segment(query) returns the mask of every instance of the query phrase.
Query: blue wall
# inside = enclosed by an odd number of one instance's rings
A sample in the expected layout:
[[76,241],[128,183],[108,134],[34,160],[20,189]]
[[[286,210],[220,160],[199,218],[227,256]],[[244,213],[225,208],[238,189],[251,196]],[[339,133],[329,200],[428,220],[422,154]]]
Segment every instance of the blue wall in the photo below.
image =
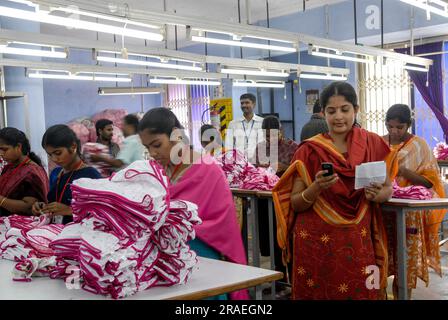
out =
[[[44,161],[46,158],[45,153],[41,147],[41,138],[45,130],[45,114],[43,90],[43,82],[39,79],[32,79],[25,77],[24,68],[5,67],[5,81],[6,91],[16,91],[26,93],[27,99],[21,98],[13,99],[7,101],[7,108],[8,126],[15,127],[27,133],[30,141],[32,150],[38,154]],[[36,23],[2,17],[0,20],[1,27],[11,29],[32,32],[40,32],[40,25]],[[25,102],[28,101],[29,113],[29,124],[26,123],[25,110]],[[6,58],[17,58],[17,56],[11,55],[2,55]],[[14,7],[19,8],[28,8],[17,3]],[[29,58],[29,60],[39,60],[39,58]],[[5,4],[5,1],[0,1],[1,5]],[[27,132],[27,124],[29,127],[29,132]]]

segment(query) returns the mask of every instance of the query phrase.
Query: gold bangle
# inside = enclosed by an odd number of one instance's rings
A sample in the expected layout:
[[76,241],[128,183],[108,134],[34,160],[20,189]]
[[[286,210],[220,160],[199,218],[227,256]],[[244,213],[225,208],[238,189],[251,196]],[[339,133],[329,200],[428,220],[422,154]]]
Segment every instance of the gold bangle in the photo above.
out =
[[310,201],[307,199],[306,198],[304,195],[305,189],[301,194],[302,198],[306,203],[311,204],[314,202],[312,201]]
[[6,197],[3,197],[2,201],[0,203],[0,207],[2,207],[4,203],[7,199]]

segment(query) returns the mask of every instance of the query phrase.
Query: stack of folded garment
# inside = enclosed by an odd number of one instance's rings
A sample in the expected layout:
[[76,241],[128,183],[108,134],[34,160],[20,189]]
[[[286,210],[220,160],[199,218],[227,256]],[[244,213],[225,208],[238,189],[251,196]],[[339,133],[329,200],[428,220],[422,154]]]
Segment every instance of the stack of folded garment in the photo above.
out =
[[161,168],[153,161],[137,161],[126,169],[118,172],[108,179],[79,179],[71,185],[73,198],[72,205],[74,222],[79,222],[88,217],[92,219],[96,230],[110,231],[121,239],[128,238],[135,241],[148,227],[157,230],[164,223],[168,210],[167,187],[168,181]]
[[196,255],[186,243],[195,237],[193,226],[200,223],[197,205],[184,201],[170,200],[167,187],[168,181],[161,168],[153,161],[138,161],[107,179],[79,179],[72,185],[74,222],[67,225],[49,246],[54,252],[55,260],[49,273],[51,278],[67,278],[72,272],[74,267],[79,267],[82,286],[86,291],[110,296],[115,299],[125,297],[154,286],[169,286],[186,282],[196,262]]
[[431,190],[426,188],[422,186],[416,186],[400,187],[394,180],[393,185],[393,193],[392,197],[395,198],[405,199],[422,200],[427,200],[432,199],[433,193]]
[[91,162],[91,155],[97,155],[102,156],[106,158],[111,158],[108,147],[102,144],[98,143],[89,142],[84,144],[82,150],[83,157],[85,161],[88,165],[93,167],[98,170],[103,177],[108,177],[112,173],[112,169],[110,165],[104,162]]
[[46,225],[29,229],[10,228],[6,234],[5,240],[0,243],[0,256],[4,259],[19,261],[33,257],[38,258],[51,257],[54,253],[49,245],[63,229],[63,225],[51,224],[53,225]]
[[250,190],[272,190],[275,185],[279,180],[279,179],[275,172],[272,168],[264,169],[266,168],[256,168],[253,164],[249,163],[243,154],[236,150],[229,150],[218,158],[218,162],[226,175],[230,188],[238,188]]
[[448,158],[448,146],[446,143],[442,142],[440,142],[434,147],[433,152],[434,155],[437,160],[447,160]]

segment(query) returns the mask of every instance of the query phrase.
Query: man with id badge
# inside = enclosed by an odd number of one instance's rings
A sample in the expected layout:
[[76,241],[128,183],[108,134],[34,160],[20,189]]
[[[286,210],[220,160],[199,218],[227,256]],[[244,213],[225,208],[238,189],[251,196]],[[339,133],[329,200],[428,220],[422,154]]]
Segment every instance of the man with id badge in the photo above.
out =
[[236,149],[245,155],[247,159],[252,159],[257,145],[260,142],[264,139],[261,129],[262,127],[263,118],[254,114],[254,110],[256,105],[256,98],[252,93],[247,93],[240,96],[241,109],[243,113],[243,117],[231,121],[226,134],[226,145],[225,143],[226,150]]

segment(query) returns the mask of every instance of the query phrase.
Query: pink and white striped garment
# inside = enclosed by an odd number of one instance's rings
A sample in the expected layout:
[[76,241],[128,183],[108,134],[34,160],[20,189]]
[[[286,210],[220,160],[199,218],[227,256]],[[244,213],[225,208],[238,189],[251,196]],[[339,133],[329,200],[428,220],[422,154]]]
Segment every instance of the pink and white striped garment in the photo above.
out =
[[422,186],[415,186],[401,187],[397,184],[395,180],[394,179],[393,186],[393,193],[392,197],[395,198],[404,199],[423,200],[427,200],[432,199],[433,195],[433,192],[429,189]]
[[240,152],[236,150],[229,150],[223,154],[217,159],[227,178],[230,188],[238,188],[250,190],[272,190],[275,185],[280,179],[272,168],[264,169],[266,168],[257,168],[249,162],[247,160],[245,156]]

